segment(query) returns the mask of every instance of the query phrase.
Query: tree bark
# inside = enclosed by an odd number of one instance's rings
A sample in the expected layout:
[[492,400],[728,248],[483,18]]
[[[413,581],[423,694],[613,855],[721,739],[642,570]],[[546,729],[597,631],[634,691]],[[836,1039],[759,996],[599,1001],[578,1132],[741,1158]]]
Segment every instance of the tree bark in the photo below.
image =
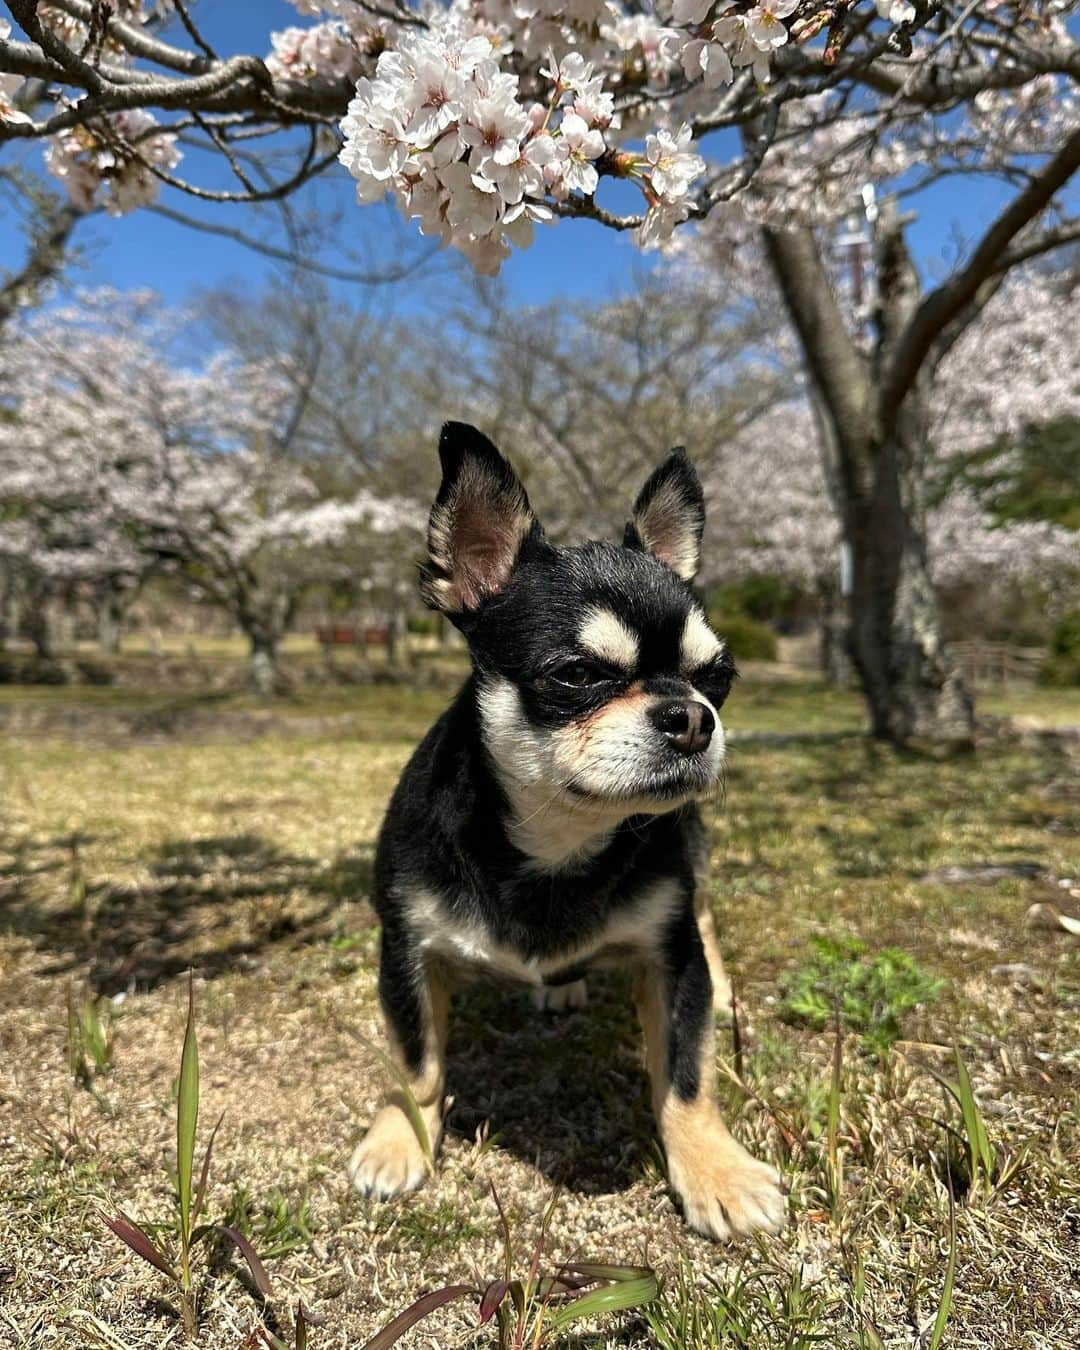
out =
[[844,500],[844,528],[852,550],[852,591],[850,599],[850,653],[868,703],[873,735],[901,745],[913,740],[965,745],[974,741],[973,703],[942,641],[938,601],[931,577],[926,530],[925,484],[927,443],[925,399],[914,393],[903,402],[895,421],[867,451],[873,469],[868,500]]
[[14,569],[5,569],[4,574],[3,607],[3,636],[0,645],[5,649],[14,649],[19,636],[21,617],[21,597],[18,579]]
[[96,601],[97,638],[99,647],[104,654],[115,655],[119,652],[125,609],[125,605],[116,587],[106,586],[103,590],[99,590]]
[[851,657],[849,604],[833,580],[818,588],[820,665],[822,676],[829,687],[847,691],[852,688],[855,680]]
[[408,645],[408,633],[407,616],[403,610],[396,608],[389,615],[387,625],[387,652],[388,666],[390,670],[404,673],[410,669],[410,657]]
[[265,696],[275,694],[278,683],[278,663],[277,640],[273,635],[262,631],[255,631],[248,634],[250,646],[250,675],[252,684],[258,693]]
[[41,291],[62,272],[68,260],[68,248],[73,231],[85,213],[70,204],[52,204],[42,215],[34,235],[23,267],[6,279],[0,287],[0,330],[22,308],[28,307],[39,299]]
[[51,660],[54,655],[54,634],[47,594],[42,590],[35,588],[36,593],[32,592],[25,612],[24,631],[34,647],[36,656],[42,660]]
[[873,735],[899,744],[914,740],[970,745],[975,730],[972,701],[942,642],[937,599],[931,577],[927,543],[925,490],[928,454],[928,399],[934,364],[928,362],[900,400],[884,399],[885,376],[895,349],[903,342],[919,302],[917,274],[904,245],[901,222],[886,215],[879,232],[877,266],[879,297],[877,332],[866,355],[849,333],[815,236],[807,226],[788,231],[764,230],[765,248],[802,347],[810,376],[828,484],[852,558],[852,586],[849,604],[849,651],[867,702]]

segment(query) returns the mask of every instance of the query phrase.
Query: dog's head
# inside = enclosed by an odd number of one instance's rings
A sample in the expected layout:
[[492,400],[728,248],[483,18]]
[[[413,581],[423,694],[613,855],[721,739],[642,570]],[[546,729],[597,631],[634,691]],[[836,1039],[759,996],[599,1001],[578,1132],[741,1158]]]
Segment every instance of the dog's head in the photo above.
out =
[[720,776],[724,740],[718,714],[736,674],[730,654],[710,626],[690,584],[697,571],[704,518],[703,493],[693,466],[680,449],[657,467],[638,495],[621,547],[604,541],[560,549],[547,541],[517,475],[491,442],[471,427],[450,422],[439,445],[444,478],[431,514],[421,590],[428,604],[446,614],[466,637],[478,677],[484,739],[502,778],[513,787],[612,817],[665,811],[712,788]]

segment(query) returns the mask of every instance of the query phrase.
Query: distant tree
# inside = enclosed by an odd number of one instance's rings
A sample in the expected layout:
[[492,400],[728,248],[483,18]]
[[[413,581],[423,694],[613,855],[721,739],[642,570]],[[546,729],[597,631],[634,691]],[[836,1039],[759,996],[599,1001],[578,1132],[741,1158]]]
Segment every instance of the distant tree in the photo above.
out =
[[345,499],[328,499],[286,451],[295,425],[297,387],[284,361],[246,362],[221,349],[194,368],[177,364],[169,350],[174,318],[161,314],[152,298],[97,293],[79,306],[37,314],[0,353],[0,392],[4,407],[0,440],[0,555],[22,571],[30,615],[40,614],[51,593],[75,580],[131,586],[151,568],[168,570],[183,579],[195,594],[226,611],[249,640],[252,681],[264,693],[275,687],[279,644],[306,589],[331,575],[341,565],[330,556],[345,538],[389,533],[418,512],[362,489]]

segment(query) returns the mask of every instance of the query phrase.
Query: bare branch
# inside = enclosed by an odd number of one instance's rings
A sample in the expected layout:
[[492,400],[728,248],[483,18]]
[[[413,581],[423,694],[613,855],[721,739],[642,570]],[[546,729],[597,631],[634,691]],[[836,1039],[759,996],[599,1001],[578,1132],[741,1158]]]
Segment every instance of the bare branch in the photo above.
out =
[[65,263],[71,235],[84,213],[72,204],[58,205],[54,203],[52,210],[48,211],[31,241],[26,259],[21,269],[6,278],[0,285],[0,331],[19,309],[32,302],[42,288],[59,275]]
[[990,226],[974,249],[966,265],[923,299],[896,349],[884,382],[882,404],[885,409],[897,407],[914,382],[938,335],[947,329],[976,298],[980,287],[998,272],[1014,238],[1044,210],[1080,166],[1080,129],[1072,133],[1026,189],[1017,195]]
[[375,271],[364,271],[338,267],[307,257],[295,250],[281,248],[238,229],[199,219],[160,204],[152,204],[145,209],[173,222],[198,231],[232,241],[272,259],[326,278],[364,286],[373,286],[397,282],[415,273],[440,252],[437,245],[419,250],[414,258],[398,265]]

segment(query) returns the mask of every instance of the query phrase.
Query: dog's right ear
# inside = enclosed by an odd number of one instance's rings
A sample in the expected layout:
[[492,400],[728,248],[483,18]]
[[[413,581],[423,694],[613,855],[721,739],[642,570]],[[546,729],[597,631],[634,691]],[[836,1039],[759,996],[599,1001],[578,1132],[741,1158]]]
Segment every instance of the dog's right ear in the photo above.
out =
[[449,422],[442,429],[439,448],[443,479],[428,522],[428,559],[421,565],[421,595],[429,606],[451,616],[469,614],[503,590],[527,540],[538,540],[543,535],[519,478],[491,441],[468,424]]

